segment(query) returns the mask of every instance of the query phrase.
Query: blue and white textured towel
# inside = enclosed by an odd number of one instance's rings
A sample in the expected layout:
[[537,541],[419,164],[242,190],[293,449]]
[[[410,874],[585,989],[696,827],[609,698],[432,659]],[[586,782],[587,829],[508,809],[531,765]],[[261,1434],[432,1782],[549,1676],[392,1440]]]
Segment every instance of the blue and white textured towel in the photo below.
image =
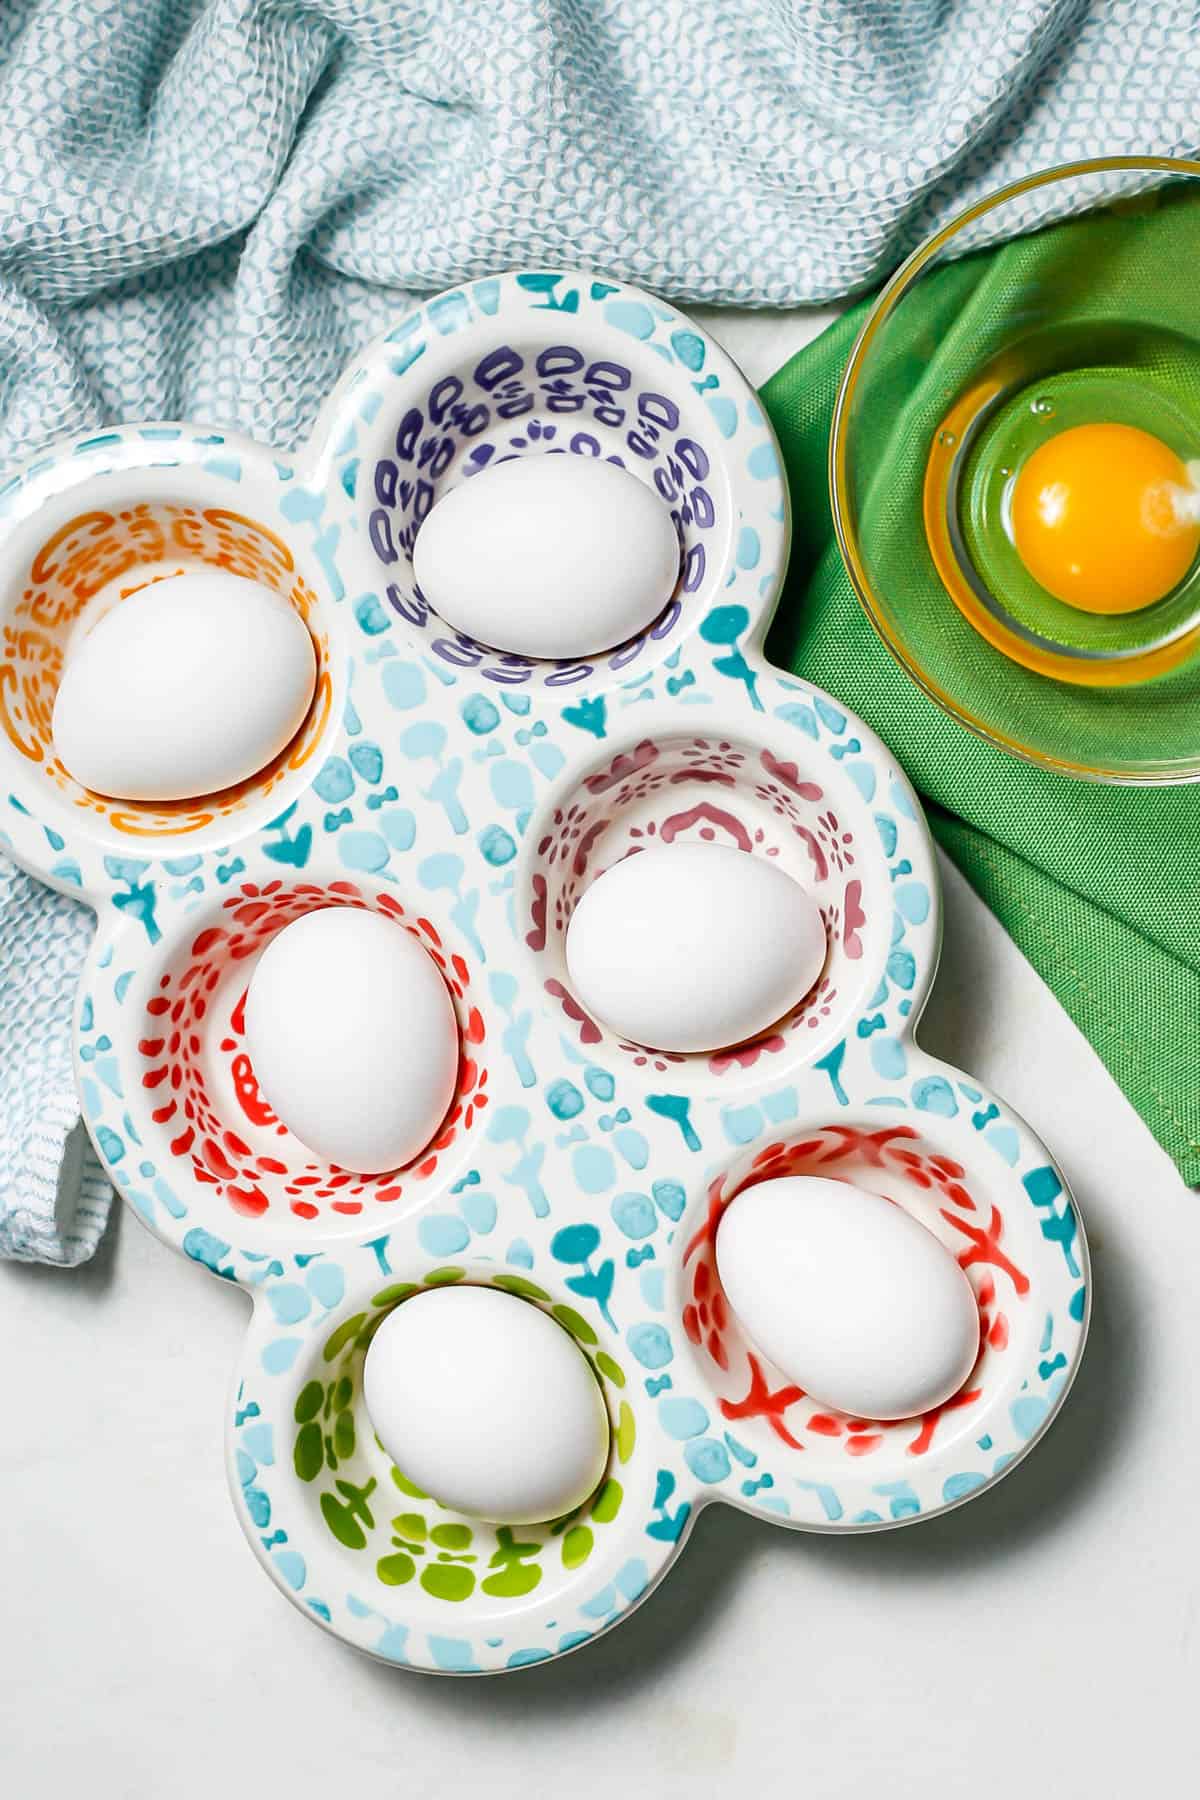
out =
[[[130,417],[198,417],[284,443],[300,434],[350,354],[412,295],[509,266],[568,263],[617,274],[681,300],[783,307],[835,297],[874,282],[931,227],[969,200],[1034,169],[1098,153],[1190,151],[1200,133],[1200,36],[1192,0],[570,0],[0,0],[0,469],[56,435]],[[67,1049],[72,988],[89,932],[87,916],[0,863],[0,1255],[69,1263],[91,1252],[102,1228],[107,1189],[89,1152],[75,1170],[63,1163],[75,1112]]]
[[67,898],[51,892],[0,856],[0,1257],[70,1266],[89,1258],[103,1232],[112,1193],[83,1134],[71,1072],[71,1022],[77,975],[91,935],[91,914]]

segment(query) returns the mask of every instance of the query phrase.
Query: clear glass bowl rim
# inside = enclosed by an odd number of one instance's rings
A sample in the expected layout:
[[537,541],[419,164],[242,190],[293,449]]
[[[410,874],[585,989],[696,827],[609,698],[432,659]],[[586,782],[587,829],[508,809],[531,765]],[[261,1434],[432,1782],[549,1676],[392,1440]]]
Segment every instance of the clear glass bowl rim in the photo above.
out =
[[1105,767],[1071,762],[1028,745],[968,712],[921,667],[892,625],[867,572],[855,531],[849,478],[850,452],[849,410],[857,392],[869,352],[894,312],[944,246],[968,225],[1022,194],[1065,180],[1118,171],[1162,173],[1200,178],[1200,160],[1160,156],[1115,156],[1057,165],[1009,184],[971,205],[925,239],[896,270],[877,298],[854,343],[836,396],[829,443],[828,474],[835,536],[852,585],[877,634],[908,675],[931,700],[975,734],[1025,762],[1063,774],[1115,784],[1160,785],[1200,781],[1200,746],[1188,762],[1127,764]]

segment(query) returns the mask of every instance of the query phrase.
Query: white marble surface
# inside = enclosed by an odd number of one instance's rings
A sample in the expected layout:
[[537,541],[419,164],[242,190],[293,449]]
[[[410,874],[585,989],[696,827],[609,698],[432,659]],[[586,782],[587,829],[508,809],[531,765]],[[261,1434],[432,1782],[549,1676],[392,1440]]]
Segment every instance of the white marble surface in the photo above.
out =
[[[573,1657],[498,1679],[456,1682],[389,1671],[338,1646],[282,1601],[252,1561],[226,1495],[221,1455],[227,1379],[245,1319],[243,1296],[167,1253],[128,1215],[117,1219],[93,1265],[72,1273],[0,1265],[0,1792],[14,1800],[194,1800],[381,1795],[631,1797],[806,1794],[817,1800],[1008,1800],[1015,1788],[1064,1800],[1186,1793],[1195,1775],[1195,1700],[1200,1673],[1200,1555],[1192,1532],[1200,1474],[1200,1354],[1194,1329],[1200,1207],[1057,1004],[953,869],[947,872],[945,962],[921,1034],[929,1047],[1000,1089],[1049,1141],[1073,1182],[1090,1234],[1097,1292],[1092,1339],[1077,1386],[1053,1432],[1009,1482],[936,1522],[853,1540],[792,1534],[710,1507],[673,1576],[627,1623]],[[816,328],[811,318],[702,316],[758,380]]]

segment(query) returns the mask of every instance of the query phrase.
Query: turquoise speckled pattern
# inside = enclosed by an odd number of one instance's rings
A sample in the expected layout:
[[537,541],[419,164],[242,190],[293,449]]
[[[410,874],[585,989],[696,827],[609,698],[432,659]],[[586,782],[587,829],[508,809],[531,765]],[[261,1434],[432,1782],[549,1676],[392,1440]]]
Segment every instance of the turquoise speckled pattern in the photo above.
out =
[[[970,1077],[925,1055],[913,1036],[939,953],[939,897],[930,839],[910,787],[884,745],[823,693],[766,665],[760,647],[787,561],[787,499],[773,436],[750,389],[720,350],[674,309],[613,281],[547,270],[470,283],[401,318],[344,375],[298,459],[195,426],[125,427],[61,446],[0,493],[0,534],[29,583],[9,606],[0,788],[12,851],[27,868],[96,905],[101,919],[76,1011],[77,1076],[89,1130],[114,1184],[163,1241],[254,1300],[227,1427],[227,1461],[239,1522],[273,1581],[307,1616],[359,1648],[406,1667],[462,1673],[516,1668],[576,1648],[629,1612],[679,1555],[700,1508],[719,1500],[794,1528],[861,1533],[935,1515],[991,1485],[1039,1438],[1062,1401],[1082,1353],[1090,1306],[1087,1246],[1063,1177],[1029,1127]],[[290,594],[317,640],[323,687],[294,753],[240,792],[173,810],[95,805],[56,770],[39,726],[62,620],[111,568],[148,578],[179,553],[232,564]],[[712,1242],[723,1207],[746,1181],[787,1172],[841,1173],[914,1211],[961,1260],[981,1306],[982,1353],[966,1388],[936,1414],[887,1426],[820,1410],[754,1350],[723,1303]],[[451,1515],[390,1465],[362,1409],[362,1361],[376,1325],[415,1291],[464,1281],[494,1284],[550,1311],[589,1358],[610,1409],[614,1446],[605,1484],[572,1518],[514,1531]],[[464,1042],[457,1092],[445,1126],[416,1167],[368,1179],[320,1165],[264,1105],[243,1047],[242,1003],[254,956],[284,922],[323,903],[370,907],[412,932],[443,968]],[[657,1055],[613,1037],[571,995],[561,947],[567,916],[586,883],[637,843],[724,842],[789,868],[822,905],[830,953],[815,991],[771,1032],[721,1057]],[[438,493],[509,455],[611,456],[642,475],[672,513],[682,545],[678,590],[651,628],[615,651],[579,662],[541,663],[492,651],[444,627],[411,582],[411,541]]]

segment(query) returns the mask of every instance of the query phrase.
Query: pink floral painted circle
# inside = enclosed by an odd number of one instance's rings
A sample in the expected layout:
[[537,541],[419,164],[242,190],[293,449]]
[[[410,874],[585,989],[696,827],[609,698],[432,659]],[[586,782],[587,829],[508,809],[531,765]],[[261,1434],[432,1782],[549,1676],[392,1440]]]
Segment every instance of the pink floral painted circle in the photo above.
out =
[[[548,811],[534,840],[520,919],[525,941],[538,960],[543,988],[586,1049],[605,1046],[637,1067],[720,1076],[751,1069],[769,1059],[814,1061],[842,1036],[874,984],[871,973],[885,959],[890,917],[868,916],[863,863],[878,853],[820,782],[767,748],[717,735],[642,740],[587,776]],[[814,896],[822,912],[829,948],[820,977],[806,997],[770,1029],[744,1044],[703,1057],[655,1051],[617,1037],[587,1013],[571,990],[563,946],[572,911],[589,885],[615,863],[648,847],[680,842],[717,844],[776,862]]]

